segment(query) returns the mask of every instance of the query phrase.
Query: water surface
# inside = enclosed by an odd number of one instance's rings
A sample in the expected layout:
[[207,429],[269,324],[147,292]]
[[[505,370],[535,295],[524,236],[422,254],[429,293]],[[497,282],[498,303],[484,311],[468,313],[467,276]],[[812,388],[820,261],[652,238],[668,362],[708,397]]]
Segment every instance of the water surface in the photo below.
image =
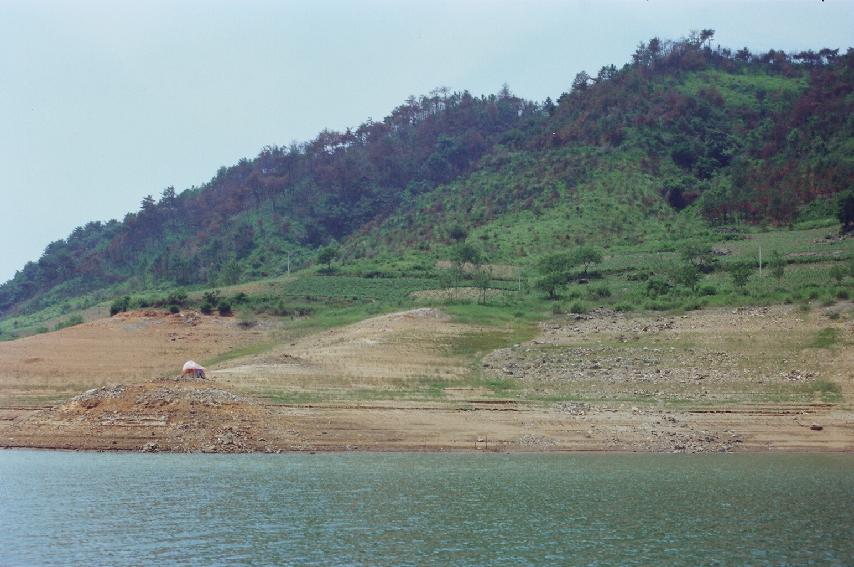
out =
[[707,455],[580,454],[564,455],[434,454],[194,455],[1,451],[0,456],[0,565],[128,565],[151,564],[194,565],[273,564],[316,565],[453,565],[854,564],[854,455]]

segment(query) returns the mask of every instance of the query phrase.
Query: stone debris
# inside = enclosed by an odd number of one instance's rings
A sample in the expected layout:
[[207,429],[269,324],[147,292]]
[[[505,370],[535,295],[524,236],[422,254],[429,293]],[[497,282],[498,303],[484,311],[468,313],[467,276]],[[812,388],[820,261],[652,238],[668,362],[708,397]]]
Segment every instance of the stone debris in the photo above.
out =
[[413,309],[397,315],[404,318],[429,318],[442,319],[447,317],[443,312],[436,308],[425,307]]
[[[705,326],[733,329],[751,319],[769,319],[775,328],[797,328],[798,320],[790,316],[792,307],[738,307],[707,313],[675,316],[639,317],[606,309],[594,310],[580,319],[564,317],[542,323],[542,335],[528,342],[496,350],[485,357],[481,363],[487,375],[500,379],[512,378],[537,387],[578,386],[586,397],[593,399],[618,399],[619,394],[646,399],[701,401],[731,400],[743,393],[745,398],[758,390],[766,390],[770,384],[805,383],[822,378],[820,369],[813,368],[807,371],[794,366],[803,363],[783,359],[758,362],[754,352],[744,348],[728,349],[723,341],[697,342],[697,331]],[[727,339],[726,330],[712,339]],[[754,341],[750,333],[739,340]]]
[[216,452],[246,452],[252,450],[247,448],[245,440],[247,433],[242,430],[233,426],[227,426],[219,429],[218,433],[214,436],[214,448]]
[[104,426],[139,427],[167,427],[167,417],[164,415],[158,415],[154,416],[145,414],[133,413],[120,413],[114,411],[103,415],[97,425]]
[[591,407],[589,404],[573,402],[563,402],[558,405],[558,411],[576,416],[583,416],[591,413]]
[[519,446],[527,448],[542,449],[549,449],[557,446],[558,442],[555,440],[544,436],[533,434],[524,434],[519,438],[517,442]]
[[83,407],[89,409],[96,407],[103,401],[111,399],[116,399],[124,394],[126,387],[121,384],[117,384],[88,390],[68,400],[70,404],[78,404]]
[[224,404],[249,403],[248,399],[224,390],[212,388],[204,388],[188,390],[165,387],[145,392],[136,398],[135,403],[142,406],[153,407],[168,405],[184,401],[210,406],[216,406]]
[[797,370],[793,370],[781,373],[781,376],[786,380],[794,382],[802,382],[811,381],[816,379],[816,374],[812,372],[804,372]]

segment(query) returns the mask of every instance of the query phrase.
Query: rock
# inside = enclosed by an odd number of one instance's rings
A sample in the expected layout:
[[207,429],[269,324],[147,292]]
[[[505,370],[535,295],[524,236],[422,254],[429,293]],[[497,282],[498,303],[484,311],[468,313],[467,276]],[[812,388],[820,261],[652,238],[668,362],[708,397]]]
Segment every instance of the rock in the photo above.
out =
[[823,426],[817,423],[813,423],[810,425],[810,429],[814,431],[819,431],[823,430]]
[[159,448],[158,444],[155,442],[151,441],[151,442],[146,443],[141,450],[143,452],[157,452]]
[[553,439],[544,436],[532,434],[524,434],[517,440],[518,446],[539,449],[548,449],[557,446],[557,441]]

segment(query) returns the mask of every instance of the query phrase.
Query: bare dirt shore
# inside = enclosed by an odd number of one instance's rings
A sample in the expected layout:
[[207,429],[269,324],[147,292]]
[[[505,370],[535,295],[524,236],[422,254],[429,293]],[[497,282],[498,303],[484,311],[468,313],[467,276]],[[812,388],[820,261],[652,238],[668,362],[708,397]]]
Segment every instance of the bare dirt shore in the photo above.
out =
[[[607,312],[561,318],[543,323],[535,339],[486,353],[454,348],[455,343],[503,331],[458,323],[440,311],[426,308],[374,318],[357,324],[281,343],[267,353],[224,362],[212,369],[209,380],[139,379],[138,371],[124,376],[116,370],[116,383],[104,385],[106,376],[95,372],[87,391],[58,404],[22,403],[19,397],[0,405],[0,447],[193,452],[368,451],[638,451],[671,452],[774,451],[854,451],[854,413],[852,409],[852,325],[848,317],[784,307],[699,311],[680,316],[628,316]],[[5,365],[34,355],[13,342],[0,346],[0,388],[22,383],[41,384],[34,375],[8,374]],[[217,345],[229,340],[232,322],[213,319],[182,328],[188,344],[209,345],[192,331],[200,326]],[[153,323],[138,329],[146,337],[140,344],[161,341],[170,359],[149,362],[169,369],[174,357],[169,333],[152,338]],[[108,332],[137,319],[132,317],[99,323]],[[94,339],[87,355],[95,358],[104,346]],[[61,339],[81,347],[71,328]],[[90,327],[77,330],[95,338]],[[74,384],[86,382],[75,374]]]

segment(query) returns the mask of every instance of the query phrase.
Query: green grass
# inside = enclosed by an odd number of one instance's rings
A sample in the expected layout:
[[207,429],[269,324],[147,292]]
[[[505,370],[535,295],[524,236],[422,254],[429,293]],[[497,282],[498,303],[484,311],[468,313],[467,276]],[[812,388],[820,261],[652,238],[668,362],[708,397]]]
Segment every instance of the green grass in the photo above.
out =
[[791,99],[807,86],[806,77],[802,76],[793,78],[780,75],[774,75],[754,73],[749,74],[735,74],[717,70],[709,70],[698,73],[691,74],[676,88],[685,94],[696,95],[703,89],[713,85],[722,96],[727,106],[744,107],[754,109],[759,107],[759,93],[766,94],[773,94]]
[[279,343],[273,342],[261,342],[245,346],[239,347],[204,360],[202,363],[205,366],[213,366],[231,360],[248,356],[262,354],[268,352],[274,348]]
[[830,327],[820,330],[809,344],[808,348],[818,348],[829,349],[840,344],[840,334],[839,329]]
[[[470,232],[469,238],[521,269],[521,291],[515,291],[519,281],[493,281],[492,286],[511,289],[481,305],[473,301],[413,300],[413,291],[439,289],[441,277],[435,261],[446,258],[445,250],[340,261],[333,275],[319,275],[313,268],[283,276],[218,289],[224,298],[234,299],[240,292],[246,294],[241,303],[232,302],[234,310],[250,318],[258,314],[272,315],[281,321],[277,339],[297,337],[353,323],[380,314],[422,306],[436,306],[451,315],[456,322],[491,327],[481,335],[467,335],[450,348],[454,354],[475,358],[475,354],[531,339],[537,333],[537,323],[552,316],[604,307],[620,311],[652,311],[676,314],[696,309],[789,303],[815,308],[848,294],[851,276],[838,283],[830,276],[834,267],[849,266],[854,255],[854,240],[829,241],[823,237],[831,231],[827,228],[761,230],[742,226],[741,237],[727,241],[686,213],[663,212],[648,223],[644,236],[636,241],[613,239],[589,285],[571,284],[559,290],[560,301],[549,301],[533,288],[535,255],[514,256],[515,246],[529,246],[531,251],[560,242],[569,249],[576,245],[575,237],[595,228],[608,213],[607,200],[600,199],[607,185],[642,180],[626,170],[606,177],[594,173],[586,184],[601,184],[595,191],[581,188],[559,190],[566,203],[536,214],[530,211],[507,214]],[[731,251],[731,255],[721,257],[718,270],[702,275],[694,290],[675,285],[662,295],[652,296],[647,289],[647,277],[668,277],[683,242],[696,239]],[[0,320],[0,340],[46,331],[91,318],[97,297],[92,295],[31,314]],[[777,279],[767,270],[761,278],[755,270],[744,290],[736,288],[724,268],[730,262],[754,259],[761,243],[765,259],[770,259],[772,249],[790,255],[783,278]],[[273,347],[270,342],[233,350],[205,362],[213,365],[243,356],[262,353]],[[809,342],[810,348],[833,348],[841,340],[831,330]],[[186,288],[190,310],[198,307],[204,288]],[[133,296],[141,298],[164,297],[182,288],[166,288]],[[649,188],[643,185],[636,190],[634,206],[640,206]],[[573,218],[575,202],[582,208],[584,218]],[[470,286],[469,280],[458,280],[453,285]]]
[[818,380],[801,385],[798,389],[798,393],[806,397],[811,398],[820,397],[821,401],[829,403],[838,402],[842,400],[842,393],[840,385],[834,382],[826,380]]
[[490,329],[482,332],[471,332],[454,339],[453,343],[449,346],[449,350],[452,354],[473,357],[477,355],[487,354],[491,351],[506,345],[524,340],[530,336],[524,329],[517,329],[495,330]]
[[403,277],[397,278],[371,278],[348,276],[334,276],[304,275],[282,286],[281,293],[288,297],[343,299],[353,301],[399,301],[408,299],[411,293],[415,291],[438,288],[438,283],[436,279]]
[[495,326],[506,325],[530,325],[544,318],[550,303],[537,297],[523,297],[518,302],[504,303],[499,302],[483,305],[472,302],[442,305],[443,310],[454,317],[455,321],[467,324],[478,324]]
[[55,331],[81,324],[84,322],[83,318],[80,314],[76,314],[71,316],[67,319],[59,322],[55,324],[53,330]]
[[387,401],[391,400],[402,401],[442,401],[450,403],[463,403],[470,397],[448,398],[447,389],[471,389],[477,391],[471,398],[504,398],[518,395],[519,391],[517,382],[509,379],[488,379],[475,374],[468,378],[452,380],[443,380],[428,376],[421,377],[390,384],[381,388],[363,387],[309,391],[285,391],[275,390],[251,391],[252,394],[274,404],[296,404]]

